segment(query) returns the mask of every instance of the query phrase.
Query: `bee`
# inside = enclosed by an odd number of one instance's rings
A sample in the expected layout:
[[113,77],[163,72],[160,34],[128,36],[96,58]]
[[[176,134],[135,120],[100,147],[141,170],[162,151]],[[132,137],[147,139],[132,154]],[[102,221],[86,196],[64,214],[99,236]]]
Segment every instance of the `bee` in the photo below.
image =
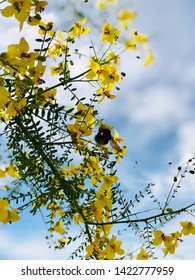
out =
[[106,128],[100,128],[97,134],[96,136],[95,134],[95,140],[98,145],[104,145],[108,144],[108,143],[111,139],[112,138],[110,129]]

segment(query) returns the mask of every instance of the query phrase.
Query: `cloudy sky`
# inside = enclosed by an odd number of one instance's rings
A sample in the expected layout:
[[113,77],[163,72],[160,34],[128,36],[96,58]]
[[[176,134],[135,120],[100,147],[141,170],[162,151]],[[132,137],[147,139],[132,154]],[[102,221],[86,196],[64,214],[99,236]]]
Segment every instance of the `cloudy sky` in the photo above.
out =
[[[164,197],[169,192],[173,177],[177,171],[177,166],[183,163],[193,155],[195,150],[195,112],[194,108],[195,102],[195,58],[194,51],[195,47],[194,32],[195,20],[194,16],[195,10],[195,1],[191,0],[141,0],[129,1],[139,14],[135,26],[142,32],[150,35],[150,45],[154,52],[155,61],[151,67],[144,68],[142,62],[131,55],[125,57],[120,67],[127,75],[121,86],[117,99],[105,102],[101,110],[102,117],[116,127],[122,137],[126,139],[125,143],[128,147],[128,152],[121,164],[119,171],[122,185],[132,193],[136,193],[136,190],[142,189],[150,182],[156,182],[155,193]],[[45,226],[40,215],[32,217],[23,213],[20,222],[11,225],[0,225],[0,259],[64,259],[70,254],[64,251],[56,252],[48,248],[46,241],[43,237],[47,234]],[[181,243],[175,255],[167,258],[190,259],[195,259],[195,250],[192,250],[191,242],[195,241],[194,237],[184,238],[185,242]],[[17,34],[15,22],[11,20],[7,25],[6,32],[1,28],[0,32],[4,39],[0,45],[0,49],[4,51],[8,44],[16,42]],[[184,187],[178,195],[178,206],[185,196],[188,201],[195,196],[194,177],[188,177],[185,182]],[[50,0],[51,8],[48,7],[46,17],[62,26],[63,22],[62,14],[66,11],[60,11],[60,17],[54,10],[52,5],[54,1]],[[168,225],[166,229],[174,231],[179,229],[179,218],[174,224]],[[24,34],[29,40],[33,40],[33,35],[26,27]],[[129,236],[124,236],[124,244],[131,249],[137,246],[128,244]],[[5,26],[5,19],[0,18],[0,26]],[[63,1],[57,0],[58,4]],[[162,257],[161,251],[158,256]],[[170,167],[169,162],[173,163]]]

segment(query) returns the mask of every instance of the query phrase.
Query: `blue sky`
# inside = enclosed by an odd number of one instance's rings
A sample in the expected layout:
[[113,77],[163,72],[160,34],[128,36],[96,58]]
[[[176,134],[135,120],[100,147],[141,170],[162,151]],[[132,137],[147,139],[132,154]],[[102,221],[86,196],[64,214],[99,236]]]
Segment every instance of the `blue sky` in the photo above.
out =
[[[121,137],[125,137],[128,148],[127,154],[122,162],[119,171],[121,184],[132,193],[144,188],[151,181],[157,183],[154,191],[157,195],[165,197],[170,187],[172,178],[176,173],[177,166],[189,159],[189,156],[194,155],[195,147],[194,135],[195,127],[195,112],[194,108],[195,100],[195,58],[194,51],[195,47],[194,32],[195,20],[194,16],[195,8],[195,1],[191,0],[140,0],[136,1],[129,1],[139,14],[135,26],[143,32],[150,35],[150,45],[155,55],[155,61],[151,67],[144,68],[141,61],[129,54],[125,58],[121,68],[127,75],[122,84],[116,100],[105,102],[101,110],[101,114],[107,122],[111,122],[119,132]],[[47,233],[41,215],[34,217],[23,213],[20,222],[11,225],[0,225],[0,259],[64,259],[68,256],[71,249],[67,252],[63,251],[55,252],[48,247],[44,238]],[[195,241],[194,237],[184,238],[185,242],[181,243],[175,255],[167,258],[173,258],[195,259],[195,253],[190,243]],[[11,21],[7,23],[7,32],[0,30],[4,37],[3,43],[1,41],[0,49],[4,51],[8,44],[16,42],[16,28],[15,21]],[[191,197],[195,197],[194,178],[189,176],[186,180],[184,186],[178,196],[178,203],[182,203],[184,196],[189,202]],[[47,19],[58,23],[60,27],[63,23],[63,10],[59,17],[52,5],[47,10]],[[165,226],[167,232],[179,229],[180,217],[175,223]],[[129,237],[128,235],[124,237],[124,245],[135,250],[139,240],[135,240],[133,245],[128,243]],[[25,27],[24,34],[29,40],[33,42],[33,34]],[[1,27],[5,21],[0,18]],[[160,250],[159,257],[163,257]],[[174,162],[170,167],[169,162]],[[49,4],[55,2],[50,0]]]

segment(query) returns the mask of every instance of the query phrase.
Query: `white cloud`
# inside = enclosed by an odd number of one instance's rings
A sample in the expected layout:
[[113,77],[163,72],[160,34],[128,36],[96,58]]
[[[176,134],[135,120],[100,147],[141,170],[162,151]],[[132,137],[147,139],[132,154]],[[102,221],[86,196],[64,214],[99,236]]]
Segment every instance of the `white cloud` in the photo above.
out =
[[0,246],[0,254],[3,259],[21,259],[25,260],[32,259],[60,259],[67,258],[67,256],[64,251],[54,251],[53,249],[49,249],[47,245],[46,241],[44,238],[44,233],[39,231],[40,232],[33,231],[33,233],[26,236],[21,233],[18,235],[9,234],[5,232],[0,232],[0,241],[1,239]]
[[177,134],[178,132],[178,140],[179,140],[177,144],[177,152],[180,157],[183,161],[186,160],[187,160],[191,157],[194,156],[195,150],[194,132],[195,130],[195,120],[192,119],[187,122],[182,123],[182,124],[178,129]]

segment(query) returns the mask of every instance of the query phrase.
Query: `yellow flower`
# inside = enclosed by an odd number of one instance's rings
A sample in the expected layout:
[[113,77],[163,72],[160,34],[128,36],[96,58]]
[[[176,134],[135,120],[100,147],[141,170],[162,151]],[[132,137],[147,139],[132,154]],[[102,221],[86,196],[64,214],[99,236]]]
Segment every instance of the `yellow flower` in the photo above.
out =
[[16,117],[16,116],[20,110],[22,110],[26,105],[27,100],[28,99],[24,98],[22,99],[18,102],[9,102],[9,103],[3,115],[2,116],[5,120],[6,121],[10,120],[12,117]]
[[104,253],[101,247],[101,242],[103,245],[103,241],[102,238],[95,236],[94,241],[88,245],[87,245],[85,249],[87,253],[85,257],[88,258],[93,255],[97,258],[100,259],[104,259],[105,254]]
[[34,16],[29,16],[27,22],[30,26],[33,26],[40,25],[41,17],[37,14]]
[[103,42],[107,42],[111,44],[113,44],[116,40],[118,37],[120,33],[119,29],[115,28],[114,28],[109,24],[111,23],[106,22],[102,28],[102,40]]
[[160,230],[156,230],[154,233],[155,238],[154,239],[152,243],[154,246],[157,246],[161,244],[164,240],[164,236],[165,236],[163,232]]
[[114,131],[114,137],[113,135],[110,141],[110,143],[112,147],[117,154],[121,154],[122,153],[122,149],[120,147],[117,142],[123,142],[124,140],[123,138],[119,138],[119,133],[115,130],[114,129],[115,133]]
[[63,53],[67,54],[69,50],[69,48],[63,43],[59,40],[58,39],[57,43],[53,44],[53,45],[50,49],[49,47],[48,54],[52,56],[53,59],[55,55],[60,56],[61,56],[62,52]]
[[50,67],[51,71],[51,76],[54,76],[59,75],[65,72],[67,67],[67,65],[65,63],[61,62],[56,66],[52,66]]
[[31,0],[21,0],[23,1],[17,0],[19,1],[13,0],[8,0],[7,2],[11,3],[11,6],[8,6],[3,9],[1,13],[2,13],[2,15],[6,17],[10,17],[15,16],[15,17],[20,23],[20,30],[21,30],[25,21],[29,15],[31,6]]
[[121,246],[122,242],[118,240],[116,240],[116,236],[111,236],[113,237],[109,240],[108,240],[105,250],[106,255],[106,259],[111,260],[113,260],[115,258],[115,254],[122,255],[125,253],[123,249],[121,249]]
[[91,57],[90,60],[90,62],[88,66],[87,67],[91,69],[86,75],[85,77],[88,79],[92,80],[93,79],[97,76],[98,71],[100,70],[100,66],[96,58],[95,57]]
[[[128,39],[125,43],[125,48],[128,50],[136,50],[137,48],[137,44],[141,44],[142,45],[146,43],[147,41],[148,43],[148,37],[146,35],[140,34],[139,34],[137,30],[134,30],[133,32],[133,36],[129,41]],[[148,57],[146,59],[145,64],[148,64],[152,62],[152,56]],[[148,54],[152,55],[152,51],[151,53]]]
[[110,92],[112,88],[108,86],[109,87],[102,87],[97,90],[96,93],[97,96],[101,96],[101,99],[97,102],[99,103],[103,101],[106,96],[108,99],[112,99],[116,98],[116,96],[110,93]]
[[85,18],[81,21],[83,22],[75,22],[73,27],[71,29],[69,33],[69,35],[75,37],[77,36],[78,39],[80,39],[80,37],[82,34],[86,34],[89,33],[90,29],[89,27],[83,27],[84,22],[85,24],[86,18]]
[[191,222],[187,221],[184,221],[180,222],[181,227],[182,225],[182,229],[181,233],[185,235],[189,235],[191,232],[191,234],[195,234],[195,225]]
[[103,178],[103,182],[101,186],[103,187],[110,188],[111,188],[111,187],[118,179],[119,178],[115,175],[109,176],[110,175],[105,175]]
[[6,200],[2,199],[0,199],[0,222],[3,222],[5,224],[9,222],[9,223],[18,221],[20,218],[17,213],[17,209],[8,210],[9,204],[10,203]]
[[106,55],[108,59],[107,60],[108,63],[112,62],[114,65],[117,65],[120,59],[120,56],[117,54],[113,52],[107,52]]
[[41,83],[42,83],[41,77],[42,77],[45,71],[46,66],[43,65],[41,61],[38,61],[37,65],[31,68],[30,68],[29,72],[31,77],[32,77],[33,82],[37,85]]
[[57,91],[56,89],[52,89],[47,91],[46,91],[41,94],[40,96],[44,101],[48,101],[48,102],[52,103],[55,98]]
[[8,46],[8,52],[7,52],[10,58],[18,57],[21,58],[26,53],[29,51],[29,45],[27,41],[26,41],[24,37],[23,36],[20,40],[19,44],[13,44]]
[[181,238],[182,233],[181,233],[177,231],[178,232],[172,233],[171,232],[171,237],[164,242],[165,248],[163,249],[164,255],[165,257],[168,253],[173,254],[175,253],[175,250],[178,244],[178,241],[181,241],[180,236]]
[[63,228],[63,223],[60,219],[60,221],[57,221],[53,228],[54,230],[55,231],[61,234],[62,236],[65,232],[65,230]]
[[147,42],[148,41],[148,37],[147,36],[143,34],[139,34],[137,30],[136,29],[133,33],[133,39],[135,43],[139,43],[143,44]]
[[154,60],[154,56],[151,50],[149,50],[148,54],[145,60],[144,65],[146,67],[150,65],[151,65],[151,64]]
[[95,7],[98,9],[105,9],[109,4],[113,4],[117,2],[117,0],[97,0],[95,4]]
[[129,24],[130,23],[134,20],[136,16],[135,13],[131,12],[133,11],[125,10],[121,10],[119,14],[119,21],[123,29],[127,29]]
[[36,3],[35,10],[35,14],[43,12],[45,8],[48,4],[46,1],[39,1]]
[[4,224],[9,223],[15,222],[19,220],[20,220],[20,218],[18,214],[17,213],[17,209],[13,208],[15,209],[10,210],[12,211],[8,210],[7,214],[8,214],[6,218],[2,221]]
[[14,69],[17,69],[20,74],[23,75],[27,75],[27,71],[34,66],[35,61],[39,55],[38,53],[34,52],[28,52],[29,50],[29,45],[27,41],[22,37],[20,40],[19,44],[12,44],[8,46],[8,50],[6,54],[7,56],[7,61],[8,59],[7,65],[11,65],[15,68],[9,67],[10,74],[13,74]]
[[6,200],[0,198],[0,222],[3,222],[8,216],[8,212],[9,202]]
[[63,176],[66,178],[70,176],[74,176],[73,177],[78,174],[78,168],[76,168],[74,164],[71,164],[70,169],[70,170],[67,169],[68,165],[65,166],[63,170],[61,168],[60,172],[62,175]]
[[76,136],[78,142],[81,135],[82,136],[90,136],[92,133],[94,127],[94,123],[93,108],[91,107],[89,108],[85,106],[80,102],[77,106],[77,117],[75,121],[75,124],[72,124],[68,125],[68,129],[73,133],[73,136]]
[[135,41],[132,39],[128,40],[125,42],[125,48],[128,50],[136,50],[137,48]]
[[118,179],[118,177],[114,175],[112,176],[106,175],[103,177],[103,181],[99,189],[96,193],[96,200],[94,203],[94,204],[97,209],[101,209],[105,208],[107,210],[111,210],[112,208],[112,203],[111,199],[112,195],[111,190],[112,184],[114,184]]
[[165,235],[162,231],[158,230],[157,229],[154,233],[155,237],[152,243],[155,246],[159,246],[163,241],[165,248],[163,250],[165,257],[168,253],[173,254],[175,252],[175,248],[176,248],[180,239],[181,233],[177,232],[170,235]]
[[12,163],[6,168],[7,175],[8,174],[10,176],[15,177],[19,177],[20,176],[15,165]]
[[0,86],[0,109],[5,109],[6,105],[10,100],[8,91],[2,86]]
[[15,104],[15,108],[16,112],[19,112],[21,110],[26,106],[27,102],[27,98],[25,98],[21,99],[18,103]]
[[6,171],[0,168],[0,178],[2,178],[6,177]]
[[111,66],[107,64],[105,66],[104,64],[98,72],[98,79],[102,86],[107,86],[105,87],[113,88],[115,82],[120,82],[121,79],[118,73],[118,71],[115,66]]
[[147,253],[144,248],[141,248],[139,253],[136,258],[138,260],[148,260],[152,255]]
[[62,238],[64,239],[59,239],[57,240],[59,244],[57,247],[57,249],[62,249],[66,243],[67,243],[69,239],[67,238]]
[[39,30],[39,34],[43,35],[47,34],[51,36],[52,37],[54,37],[55,33],[55,31],[53,29],[53,22],[50,22],[46,23],[41,20],[39,23],[40,27],[41,26]]

